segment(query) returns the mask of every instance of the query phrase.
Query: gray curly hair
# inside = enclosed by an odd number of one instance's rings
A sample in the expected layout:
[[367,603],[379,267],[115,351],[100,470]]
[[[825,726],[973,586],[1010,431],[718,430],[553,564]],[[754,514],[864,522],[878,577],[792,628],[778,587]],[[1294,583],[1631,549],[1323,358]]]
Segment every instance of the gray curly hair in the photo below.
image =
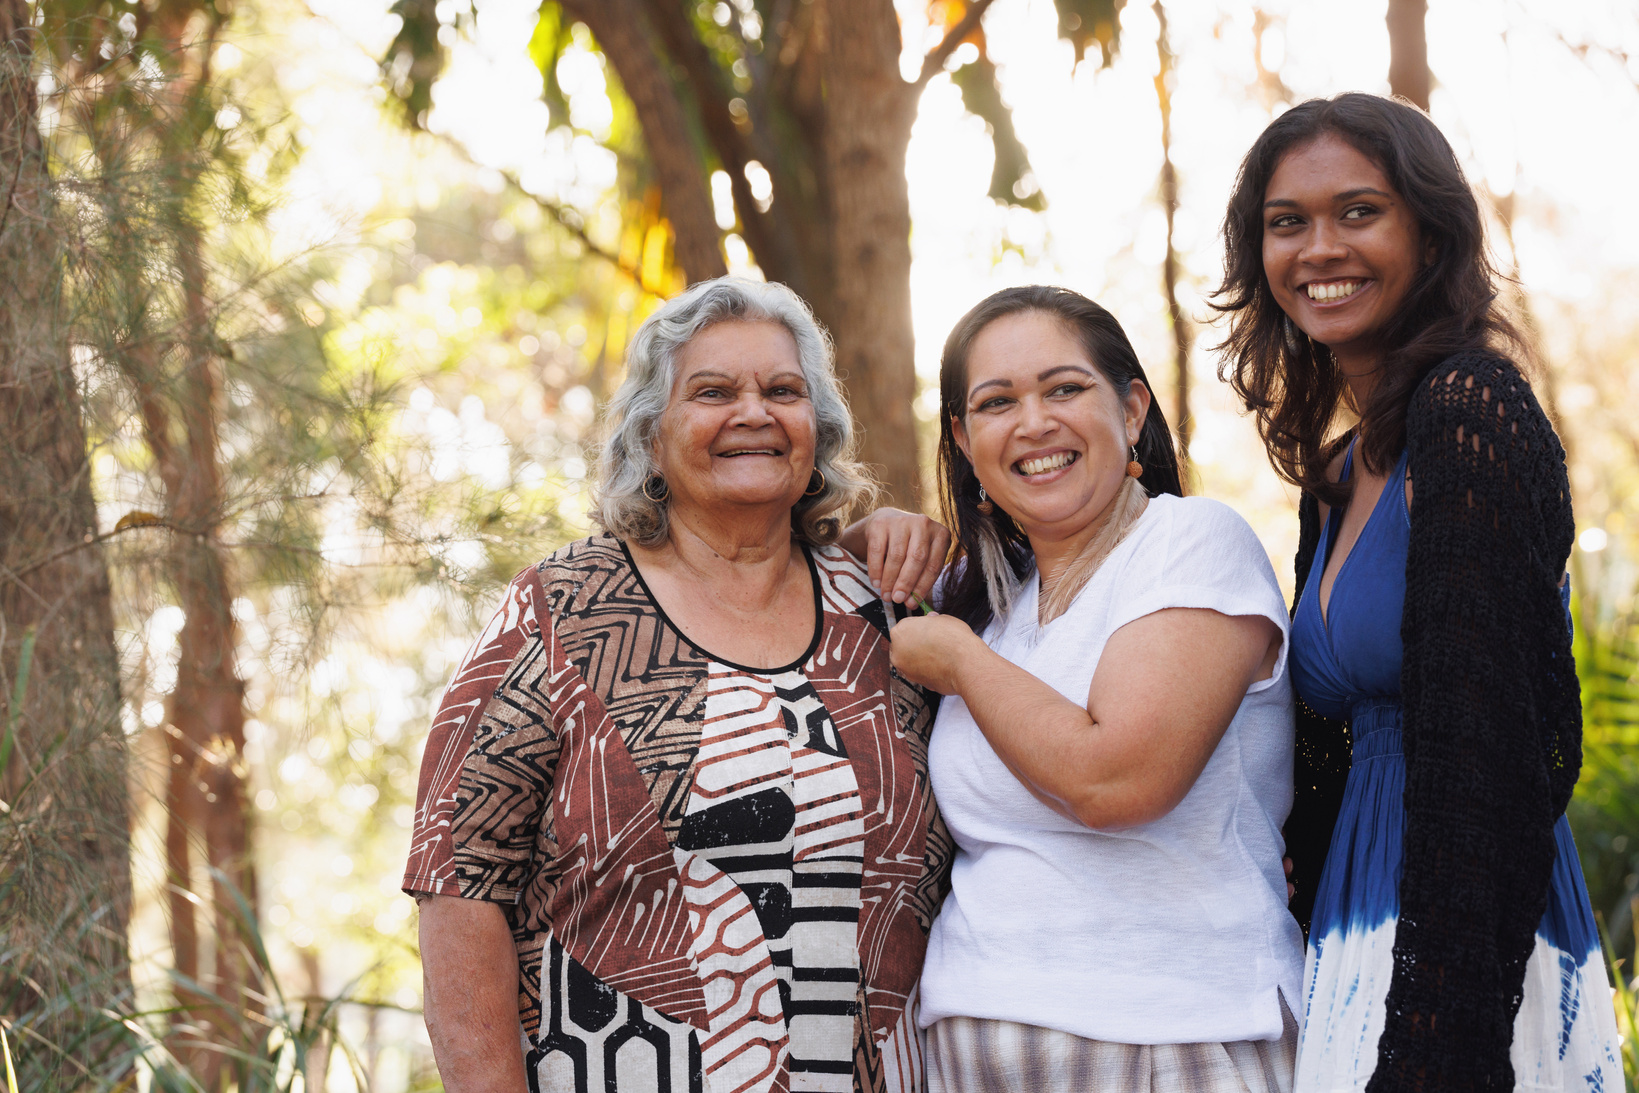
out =
[[825,482],[819,493],[799,499],[792,512],[793,535],[807,544],[824,545],[834,541],[841,529],[841,516],[857,503],[874,497],[878,488],[863,465],[854,460],[855,443],[850,412],[834,374],[832,343],[801,298],[784,285],[726,276],[696,284],[655,311],[641,326],[628,347],[625,379],[609,404],[596,469],[592,518],[608,532],[648,547],[664,541],[669,533],[668,502],[649,499],[642,487],[657,472],[652,449],[662,415],[670,402],[679,353],[701,330],[721,322],[778,322],[794,337],[816,420],[815,463]]

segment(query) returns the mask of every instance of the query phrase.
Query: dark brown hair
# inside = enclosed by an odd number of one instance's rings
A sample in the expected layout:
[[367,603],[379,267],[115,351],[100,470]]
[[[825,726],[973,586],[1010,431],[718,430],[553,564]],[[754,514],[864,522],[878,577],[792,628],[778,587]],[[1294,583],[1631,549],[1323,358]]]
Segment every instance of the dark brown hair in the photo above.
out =
[[[1111,313],[1090,299],[1068,289],[1048,286],[1026,286],[1002,290],[983,300],[960,319],[947,338],[941,358],[938,466],[941,511],[955,541],[953,563],[940,607],[981,632],[993,616],[979,559],[980,522],[993,521],[1014,576],[1022,579],[1032,563],[1032,554],[1024,531],[998,507],[990,517],[978,513],[979,483],[971,464],[956,442],[952,419],[966,417],[969,354],[974,341],[985,326],[1007,315],[1036,310],[1057,317],[1080,342],[1094,365],[1124,401],[1135,378],[1154,392],[1125,332]],[[1151,496],[1162,493],[1182,496],[1179,468],[1169,429],[1158,400],[1153,397],[1136,446],[1144,471],[1139,481]]]
[[1332,431],[1347,387],[1331,353],[1298,330],[1276,302],[1262,264],[1264,205],[1269,182],[1284,156],[1326,135],[1335,135],[1377,164],[1414,216],[1431,259],[1419,269],[1396,313],[1378,333],[1383,353],[1379,382],[1360,412],[1360,452],[1366,466],[1379,473],[1393,466],[1405,442],[1405,416],[1415,387],[1440,361],[1460,351],[1482,347],[1518,351],[1521,339],[1497,305],[1496,274],[1487,257],[1479,208],[1450,144],[1426,114],[1405,102],[1362,93],[1345,93],[1330,99],[1311,99],[1287,111],[1266,127],[1243,160],[1224,221],[1225,275],[1212,307],[1230,315],[1229,335],[1219,349],[1228,351],[1220,372],[1256,417],[1272,465],[1284,479],[1334,505],[1346,503],[1350,488],[1327,481],[1326,470],[1343,440]]

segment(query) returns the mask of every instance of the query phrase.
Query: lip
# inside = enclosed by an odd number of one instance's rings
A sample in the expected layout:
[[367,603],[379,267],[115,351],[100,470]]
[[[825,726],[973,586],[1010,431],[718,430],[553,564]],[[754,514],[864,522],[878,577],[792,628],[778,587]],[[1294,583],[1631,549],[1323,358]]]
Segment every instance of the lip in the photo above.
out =
[[756,456],[772,458],[782,458],[785,453],[773,448],[738,448],[712,454],[717,458],[737,458],[751,456]]
[[[1322,279],[1314,279],[1300,283],[1297,287],[1296,293],[1301,300],[1310,307],[1319,310],[1335,309],[1352,303],[1358,300],[1377,283],[1375,279],[1366,277],[1330,277]],[[1351,281],[1357,282],[1358,286],[1354,292],[1347,296],[1329,300],[1317,300],[1310,297],[1308,289],[1313,285],[1330,285]]]
[[[1009,471],[1018,478],[1033,485],[1052,482],[1063,476],[1081,460],[1083,454],[1071,448],[1056,447],[1031,451],[1023,454],[1009,464]],[[1072,456],[1071,460],[1063,466],[1034,475],[1027,475],[1022,471],[1021,464],[1028,461],[1054,456],[1061,454],[1068,454]]]

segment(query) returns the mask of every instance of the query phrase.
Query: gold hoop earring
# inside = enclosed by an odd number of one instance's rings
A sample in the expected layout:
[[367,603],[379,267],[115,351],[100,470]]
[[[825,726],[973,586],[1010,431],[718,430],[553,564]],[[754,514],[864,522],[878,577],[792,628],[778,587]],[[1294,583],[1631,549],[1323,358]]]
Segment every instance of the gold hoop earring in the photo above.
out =
[[[822,472],[816,467],[811,476],[809,485],[802,496],[807,497],[813,497],[823,492],[827,486],[827,482]],[[818,479],[817,486],[813,480]]]
[[650,475],[643,483],[641,491],[647,499],[656,504],[663,504],[669,497],[669,485],[661,475],[656,473]]

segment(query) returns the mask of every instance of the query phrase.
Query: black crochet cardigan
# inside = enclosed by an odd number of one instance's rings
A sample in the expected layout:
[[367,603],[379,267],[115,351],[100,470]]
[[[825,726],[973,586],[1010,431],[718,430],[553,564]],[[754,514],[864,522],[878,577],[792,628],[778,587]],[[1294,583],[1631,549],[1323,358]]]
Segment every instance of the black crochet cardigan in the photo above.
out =
[[[1581,703],[1559,589],[1575,533],[1563,449],[1527,383],[1510,362],[1474,351],[1449,358],[1422,380],[1408,408],[1406,438],[1413,495],[1402,632],[1406,822],[1399,912],[1384,1032],[1368,1092],[1512,1090],[1514,1079],[1509,1053],[1527,963],[1546,904],[1555,849],[1552,827],[1567,805],[1581,765]],[[1296,803],[1286,829],[1298,890],[1293,909],[1306,929],[1350,762],[1348,727],[1299,705]],[[1321,532],[1317,501],[1304,495],[1295,577],[1301,595]]]

